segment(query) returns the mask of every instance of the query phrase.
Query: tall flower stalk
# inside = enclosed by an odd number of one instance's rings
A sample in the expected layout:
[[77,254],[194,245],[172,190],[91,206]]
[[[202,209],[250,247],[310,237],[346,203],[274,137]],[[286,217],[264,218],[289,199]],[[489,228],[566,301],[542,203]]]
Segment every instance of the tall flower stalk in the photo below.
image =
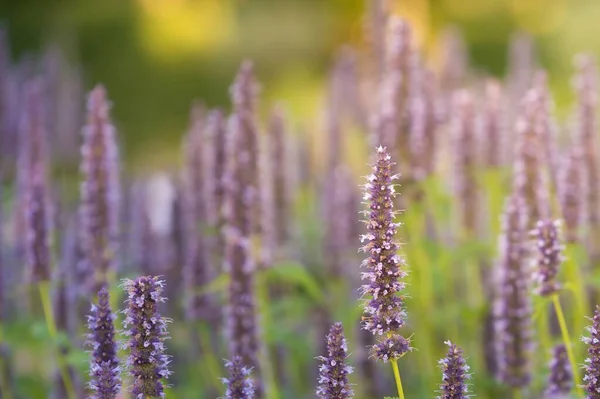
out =
[[153,398],[165,398],[163,380],[169,377],[171,373],[168,367],[170,356],[166,355],[164,341],[168,338],[167,325],[169,320],[161,316],[158,311],[158,305],[166,301],[162,294],[164,287],[164,282],[157,277],[149,276],[143,276],[133,280],[124,280],[123,286],[127,294],[126,308],[123,312],[125,316],[123,323],[123,334],[126,339],[124,347],[128,351],[127,370],[133,378],[133,385],[129,388],[133,397],[146,399]]
[[587,394],[587,399],[600,399],[600,306],[596,306],[593,317],[588,319],[593,323],[587,329],[590,335],[582,337],[582,341],[587,345],[587,352],[588,356],[585,361],[583,368],[585,372],[583,380],[583,387]]
[[542,220],[537,222],[536,227],[532,232],[537,241],[538,256],[536,262],[537,269],[535,275],[538,284],[537,293],[544,297],[550,297],[553,303],[555,309],[569,362],[570,362],[574,380],[579,382],[579,373],[573,350],[567,325],[559,298],[559,291],[560,287],[556,279],[561,265],[564,259],[563,252],[563,247],[560,241],[559,234],[559,229],[560,225],[559,221]]
[[[52,308],[51,285],[51,238],[52,230],[50,200],[48,189],[47,164],[48,160],[45,124],[45,112],[43,104],[43,84],[40,78],[27,82],[25,87],[24,100],[24,108],[20,128],[22,142],[20,146],[20,166],[24,169],[20,172],[26,176],[25,187],[25,250],[27,270],[30,281],[36,285],[39,291],[42,306],[47,327],[53,342],[56,343],[58,333],[54,312]],[[56,347],[56,353],[59,370],[68,398],[72,399],[76,397],[74,388],[65,359],[59,347]]]
[[235,356],[232,361],[226,360],[225,362],[225,366],[228,372],[228,378],[223,378],[222,381],[226,386],[226,390],[224,399],[253,399],[255,394],[255,389],[253,381],[251,377],[252,369],[243,365],[242,362],[241,357]]
[[467,382],[470,377],[469,368],[463,356],[463,351],[449,340],[445,342],[449,347],[446,357],[440,360],[439,364],[443,374],[442,378],[442,382],[440,386],[440,395],[437,399],[465,399],[471,397],[468,393],[468,386]]
[[226,148],[227,160],[225,183],[225,249],[224,268],[230,277],[228,289],[228,305],[226,309],[226,323],[230,357],[240,356],[244,365],[252,367],[255,372],[257,397],[262,398],[263,392],[259,362],[259,345],[255,290],[255,278],[256,260],[253,256],[252,237],[258,232],[258,221],[256,217],[259,205],[258,174],[258,133],[254,118],[257,85],[254,75],[252,63],[244,62],[231,89],[231,95],[234,106],[234,112],[229,121],[228,143]]
[[546,388],[544,392],[546,398],[551,399],[565,399],[570,392],[573,386],[573,377],[571,365],[568,359],[567,350],[564,344],[559,344],[554,347],[552,353],[552,358],[550,364],[550,373],[548,379]]
[[82,248],[85,255],[83,267],[94,280],[89,282],[94,288],[94,292],[98,291],[100,287],[115,279],[118,237],[119,185],[118,152],[114,128],[111,123],[109,113],[110,106],[105,88],[101,85],[97,85],[90,93],[88,97],[87,114],[87,123],[83,130],[83,143],[81,151],[82,158],[80,167],[83,178],[81,185],[81,192],[80,219],[79,224]]
[[548,218],[550,214],[549,202],[548,171],[546,160],[547,153],[546,148],[549,132],[546,92],[538,88],[534,88],[527,92],[522,102],[522,113],[516,125],[517,134],[516,141],[516,149],[513,176],[513,191],[519,194],[525,202],[526,211],[529,217],[527,228],[532,229],[538,220]]
[[525,245],[527,230],[527,218],[525,201],[518,193],[514,193],[507,200],[504,211],[503,220],[503,230],[500,242],[500,257],[497,268],[498,288],[495,306],[495,330],[497,349],[498,379],[513,389],[516,395],[531,382],[532,321],[531,302],[529,296],[529,280],[527,270],[527,249]]
[[395,236],[398,224],[394,222],[395,215],[393,198],[396,194],[394,182],[398,177],[393,171],[394,163],[386,149],[381,146],[376,149],[376,160],[372,167],[372,173],[368,176],[363,199],[368,206],[366,222],[368,232],[361,237],[361,241],[367,243],[360,248],[369,256],[361,263],[367,269],[360,277],[368,282],[360,288],[365,297],[363,328],[375,335],[382,336],[372,348],[372,353],[378,360],[391,363],[400,399],[404,399],[402,384],[398,368],[397,361],[411,349],[409,340],[399,334],[399,330],[405,323],[404,297],[400,293],[405,287],[405,283],[401,281],[406,275],[404,258],[397,254],[400,245]]
[[585,201],[587,206],[590,234],[589,244],[592,258],[599,256],[600,250],[594,240],[600,228],[600,174],[598,154],[597,149],[598,141],[596,132],[598,125],[596,114],[597,110],[598,96],[597,69],[595,60],[591,55],[581,54],[576,57],[575,62],[577,73],[574,80],[574,84],[577,97],[577,117],[578,127],[576,136],[578,144],[582,150],[586,192]]
[[347,343],[343,331],[343,325],[339,322],[335,322],[331,328],[327,337],[327,356],[319,356],[318,358],[321,362],[319,370],[318,386],[316,392],[318,397],[322,399],[351,399],[354,395],[348,376],[353,372],[352,366],[347,365],[348,351]]
[[92,349],[92,358],[90,362],[90,372],[91,380],[89,385],[93,393],[92,399],[115,399],[121,388],[120,368],[117,356],[117,345],[115,339],[115,331],[114,324],[115,316],[110,308],[108,292],[104,286],[98,293],[98,305],[92,305],[91,314],[88,318],[88,326],[90,333],[88,336],[88,343]]

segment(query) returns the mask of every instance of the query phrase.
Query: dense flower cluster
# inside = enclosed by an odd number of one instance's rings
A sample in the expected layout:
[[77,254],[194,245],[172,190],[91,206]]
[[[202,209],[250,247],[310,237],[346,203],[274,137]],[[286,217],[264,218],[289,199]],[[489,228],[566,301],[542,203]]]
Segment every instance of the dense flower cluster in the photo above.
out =
[[500,257],[497,276],[499,284],[495,306],[495,328],[497,349],[498,371],[498,378],[510,387],[522,387],[528,385],[531,379],[530,360],[530,355],[532,347],[532,313],[529,295],[529,280],[527,268],[526,227],[525,201],[517,194],[513,194],[507,201],[505,206],[503,224],[503,232],[500,243]]
[[91,333],[88,336],[88,343],[92,348],[92,358],[90,362],[90,377],[91,375],[90,388],[94,393],[92,399],[114,399],[119,392],[121,387],[120,368],[117,356],[117,345],[115,339],[115,332],[114,323],[115,317],[109,305],[109,295],[107,290],[103,287],[98,294],[98,305],[92,305],[91,313],[88,317],[88,327]]
[[328,355],[318,357],[322,364],[320,365],[319,370],[318,386],[316,392],[318,397],[324,399],[348,399],[353,397],[353,391],[351,385],[348,380],[348,375],[353,372],[353,368],[347,365],[348,351],[347,343],[343,331],[343,327],[340,322],[336,322],[332,326],[327,337],[327,349]]
[[568,358],[567,350],[564,344],[560,344],[553,347],[552,359],[550,365],[550,372],[545,393],[546,397],[550,399],[558,399],[566,397],[570,392],[573,386],[573,379],[571,367]]
[[[376,344],[373,349],[378,358],[384,361],[395,360],[405,354],[407,349],[397,344],[397,332],[404,324],[405,312],[403,308],[403,295],[398,295],[405,287],[405,283],[400,280],[408,274],[402,268],[405,264],[404,259],[398,255],[399,244],[395,237],[398,224],[394,222],[395,213],[393,199],[395,195],[394,180],[399,177],[392,172],[394,163],[385,148],[380,146],[376,152],[376,161],[365,185],[364,199],[368,205],[366,224],[368,232],[361,237],[361,241],[367,243],[361,248],[368,256],[361,265],[368,270],[363,272],[361,278],[368,281],[361,289],[363,295],[368,297],[364,307],[363,328],[377,335],[387,335],[387,339]],[[405,350],[399,352],[400,347]]]
[[225,360],[225,366],[228,372],[229,378],[223,378],[222,381],[226,386],[226,390],[224,399],[250,399],[254,398],[255,390],[251,375],[252,369],[243,365],[240,356],[235,356],[232,361]]
[[536,261],[536,271],[534,276],[538,285],[537,289],[537,293],[542,296],[549,296],[559,291],[560,286],[556,279],[561,264],[563,260],[562,250],[563,250],[559,237],[559,233],[560,221],[542,220],[537,222],[536,227],[531,234],[536,238],[537,242],[538,255]]
[[585,371],[585,374],[583,380],[583,386],[586,390],[588,399],[600,399],[600,306],[597,306],[595,310],[593,318],[590,319],[593,324],[586,329],[590,332],[588,337],[582,337],[582,341],[588,346],[587,350],[588,356],[583,367]]
[[585,183],[585,171],[583,163],[582,151],[579,146],[575,145],[569,151],[564,166],[559,170],[561,171],[560,178],[558,182],[558,197],[564,221],[565,233],[565,240],[569,243],[574,243],[579,241],[580,237],[580,230],[586,214],[586,191],[589,189]]
[[167,325],[168,320],[160,316],[157,308],[159,303],[167,301],[162,295],[164,282],[157,277],[143,276],[133,280],[125,280],[123,286],[127,293],[125,316],[123,323],[124,333],[127,340],[124,346],[130,352],[127,363],[128,369],[133,378],[131,392],[135,398],[147,398],[164,397],[164,388],[162,380],[169,377],[171,373],[168,368],[170,357],[164,353],[165,349],[164,341],[168,338]]
[[440,360],[439,363],[443,373],[442,382],[440,386],[440,395],[437,399],[464,399],[469,397],[468,392],[468,386],[467,381],[470,377],[469,368],[463,356],[463,352],[460,348],[448,341],[445,342],[449,347],[446,357]]
[[81,184],[81,198],[79,227],[82,235],[81,242],[85,257],[81,266],[91,276],[95,276],[93,283],[98,287],[107,281],[108,273],[115,270],[115,264],[119,230],[118,226],[119,214],[119,183],[118,152],[115,134],[115,130],[110,121],[109,111],[110,107],[105,88],[99,84],[88,96],[88,121],[83,130],[83,137],[81,169],[83,180]]

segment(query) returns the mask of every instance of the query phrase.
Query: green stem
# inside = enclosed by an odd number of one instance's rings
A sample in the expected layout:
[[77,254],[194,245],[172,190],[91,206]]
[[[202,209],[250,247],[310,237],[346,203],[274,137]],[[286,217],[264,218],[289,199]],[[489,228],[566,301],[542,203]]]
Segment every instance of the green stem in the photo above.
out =
[[[50,286],[50,281],[41,281],[38,285],[41,302],[47,327],[53,342],[53,345],[56,344],[57,338],[57,330],[51,303]],[[76,399],[76,396],[73,384],[62,354],[59,347],[56,352],[56,353],[60,374],[64,384],[68,399]]]
[[[5,364],[3,356],[0,354],[0,398],[13,399],[14,397],[11,392],[10,385],[8,379],[8,372],[7,374],[8,369],[6,364]],[[0,325],[0,346],[2,343],[2,330]]]
[[580,385],[579,369],[577,366],[573,352],[567,326],[560,302],[558,294],[554,294],[552,299],[557,316],[560,327],[561,332],[563,339],[567,352],[573,375],[575,385],[578,397],[583,397],[583,391]]
[[523,397],[522,394],[521,389],[517,388],[513,388],[513,399],[521,399]]
[[394,361],[391,361],[393,371],[398,392],[399,398],[400,399],[405,399],[404,393],[403,390],[402,383],[397,362],[397,360],[392,360]]
[[199,343],[202,355],[200,360],[198,359],[202,369],[206,369],[210,379],[209,385],[219,389],[220,386],[217,383],[222,375],[219,364],[214,355],[215,351],[211,349],[211,338],[209,330],[209,326],[204,323],[199,323],[198,327],[199,335]]

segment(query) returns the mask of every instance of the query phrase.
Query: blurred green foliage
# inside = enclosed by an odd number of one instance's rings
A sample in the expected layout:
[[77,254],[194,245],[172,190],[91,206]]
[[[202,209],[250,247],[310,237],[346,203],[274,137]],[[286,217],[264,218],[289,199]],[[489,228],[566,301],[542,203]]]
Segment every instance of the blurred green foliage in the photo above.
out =
[[[193,99],[201,98],[210,106],[228,107],[228,87],[241,60],[247,58],[255,60],[266,99],[280,99],[291,108],[292,117],[314,119],[315,111],[323,104],[319,99],[325,77],[336,49],[345,42],[365,49],[365,0],[111,0],[95,1],[73,0],[52,1],[40,0],[6,0],[0,3],[0,16],[8,25],[13,54],[17,58],[30,51],[39,51],[46,43],[57,42],[63,47],[71,60],[83,64],[87,89],[97,82],[105,83],[114,102],[114,118],[124,141],[124,150],[130,161],[146,160],[150,154],[154,167],[169,165],[176,155],[179,139],[187,124],[189,106]],[[465,36],[474,65],[494,74],[505,72],[507,45],[511,34],[518,30],[529,32],[536,37],[540,62],[551,73],[551,83],[561,107],[572,102],[569,79],[572,55],[581,51],[600,52],[600,37],[594,22],[600,15],[600,3],[590,0],[421,0],[401,1],[391,0],[394,11],[409,18],[415,27],[418,41],[425,47],[432,60],[440,62],[436,39],[446,25],[458,25]],[[314,128],[308,120],[302,127]]]

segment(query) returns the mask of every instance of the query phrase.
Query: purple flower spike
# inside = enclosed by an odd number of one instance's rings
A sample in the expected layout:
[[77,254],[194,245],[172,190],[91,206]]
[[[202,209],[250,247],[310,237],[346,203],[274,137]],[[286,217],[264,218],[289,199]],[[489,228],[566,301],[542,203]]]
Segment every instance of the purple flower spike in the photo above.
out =
[[366,212],[367,217],[365,221],[368,232],[360,238],[367,243],[361,248],[369,256],[361,264],[368,270],[362,273],[361,279],[369,281],[361,289],[363,295],[368,296],[364,307],[363,328],[375,335],[387,335],[387,339],[377,344],[373,349],[376,356],[383,361],[394,361],[406,353],[409,349],[409,345],[398,345],[399,341],[407,342],[396,334],[398,329],[404,325],[405,312],[403,308],[403,296],[397,294],[405,288],[405,283],[400,280],[408,274],[402,268],[405,264],[404,259],[397,254],[400,245],[395,237],[398,224],[394,222],[395,213],[394,208],[395,187],[393,182],[397,179],[399,175],[394,175],[392,169],[395,163],[391,161],[391,157],[385,148],[380,146],[376,152],[376,162],[372,167],[372,174],[368,175],[363,198],[370,207]]
[[588,346],[587,352],[588,356],[583,367],[585,374],[583,380],[583,387],[587,393],[587,399],[600,399],[600,306],[596,306],[593,318],[589,319],[592,321],[592,325],[587,328],[590,334],[589,337],[582,337],[582,341]]
[[393,361],[401,357],[408,352],[412,350],[409,339],[407,339],[400,335],[394,334],[389,337],[379,341],[378,343],[373,346],[371,352],[376,358],[385,363],[389,361]]
[[528,385],[531,379],[531,364],[532,330],[531,305],[529,295],[529,279],[526,266],[527,256],[527,249],[525,245],[527,220],[525,212],[527,208],[524,199],[517,194],[513,194],[506,202],[503,223],[503,232],[500,243],[501,254],[498,266],[498,295],[495,305],[495,331],[497,347],[498,369],[498,378],[507,385],[514,388],[520,388]]
[[110,121],[109,112],[110,107],[105,88],[99,84],[88,96],[88,121],[83,130],[83,137],[81,169],[83,176],[81,187],[80,223],[82,248],[85,254],[84,268],[97,280],[93,283],[98,287],[105,283],[109,272],[115,270],[115,265],[118,237],[119,187],[118,152],[115,134],[115,130]]
[[91,375],[90,387],[94,393],[91,399],[115,399],[121,388],[120,368],[117,356],[117,347],[115,339],[115,332],[114,323],[115,317],[109,305],[109,295],[107,290],[103,287],[98,294],[98,305],[92,305],[92,309],[91,314],[88,318],[88,327],[91,332],[88,336],[88,344],[93,348],[92,355],[92,359],[90,363],[90,377]]
[[346,340],[344,336],[342,324],[337,321],[331,328],[327,338],[327,346],[328,356],[321,356],[317,359],[323,362],[319,368],[319,373],[318,386],[316,392],[317,396],[322,399],[347,399],[352,398],[354,394],[347,376],[353,372],[352,367],[348,366],[346,361],[348,357],[348,349]]
[[537,223],[536,228],[532,231],[532,235],[537,238],[538,257],[536,263],[537,269],[535,275],[535,279],[539,285],[537,289],[537,293],[542,296],[549,296],[555,293],[560,289],[560,285],[556,280],[559,268],[564,258],[562,253],[563,249],[559,239],[559,235],[560,221],[556,221],[544,220]]
[[169,377],[171,373],[168,368],[171,357],[165,354],[164,341],[168,338],[167,325],[168,319],[161,317],[157,308],[158,304],[167,300],[162,296],[164,282],[157,277],[143,276],[133,280],[125,280],[123,285],[128,295],[126,302],[125,318],[123,322],[124,334],[127,339],[124,347],[130,352],[127,364],[129,372],[133,377],[133,383],[131,391],[135,398],[161,398],[165,396],[162,380]]
[[50,252],[51,220],[50,198],[48,194],[47,171],[47,141],[44,118],[45,112],[43,105],[43,87],[40,79],[34,79],[26,84],[24,96],[24,106],[20,129],[22,142],[20,147],[19,172],[21,179],[23,179],[25,235],[25,250],[28,275],[31,282],[50,281],[50,268],[51,256]]
[[572,383],[573,379],[571,367],[568,359],[567,350],[564,344],[560,344],[554,347],[550,367],[550,373],[546,390],[545,391],[545,397],[549,399],[565,399],[573,387]]
[[440,395],[437,399],[464,399],[469,398],[467,381],[470,377],[469,368],[463,356],[463,352],[460,348],[448,341],[445,342],[449,347],[446,357],[438,361],[443,373],[442,382],[440,386]]
[[229,374],[229,378],[222,378],[223,382],[227,387],[224,399],[251,399],[255,397],[255,389],[251,376],[252,368],[247,367],[242,364],[241,357],[235,356],[232,361],[225,361],[225,366]]

